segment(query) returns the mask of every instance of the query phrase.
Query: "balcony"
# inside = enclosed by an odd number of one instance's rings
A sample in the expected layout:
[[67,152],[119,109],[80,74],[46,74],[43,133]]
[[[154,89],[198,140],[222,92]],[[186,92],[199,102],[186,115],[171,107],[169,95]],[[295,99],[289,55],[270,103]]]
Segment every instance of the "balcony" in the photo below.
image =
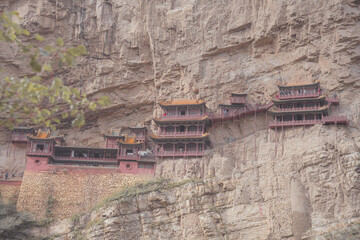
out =
[[188,132],[160,132],[158,136],[161,137],[187,137],[202,136],[203,134],[203,132],[201,131],[190,131]]
[[140,160],[140,155],[119,155],[117,158],[117,159],[122,160]]
[[117,159],[115,158],[104,158],[86,157],[80,157],[62,156],[54,156],[54,159],[60,161],[84,161],[101,162],[117,162]]
[[315,107],[297,107],[287,108],[283,108],[275,109],[275,111],[285,112],[298,111],[318,110],[322,107],[313,106]]
[[163,120],[185,120],[200,119],[206,116],[207,115],[201,114],[198,114],[194,115],[171,115],[161,116],[160,119]]
[[46,156],[52,156],[53,154],[54,153],[47,150],[40,150],[34,149],[32,150],[28,150],[26,153],[26,155],[31,155]]
[[272,128],[279,127],[284,127],[301,126],[309,126],[317,124],[322,124],[322,120],[320,119],[313,119],[311,120],[303,120],[285,121],[274,121],[270,122],[269,126]]
[[191,157],[202,156],[204,155],[204,151],[199,150],[199,151],[194,150],[186,151],[187,152],[181,151],[170,151],[164,150],[166,151],[160,151],[156,152],[156,156],[159,157]]
[[343,124],[348,125],[349,122],[346,116],[324,116],[323,119],[323,123],[326,124]]
[[286,94],[282,94],[278,96],[279,98],[279,100],[293,99],[302,98],[313,98],[318,97],[322,95],[322,93],[318,92],[311,92],[307,93],[294,93]]

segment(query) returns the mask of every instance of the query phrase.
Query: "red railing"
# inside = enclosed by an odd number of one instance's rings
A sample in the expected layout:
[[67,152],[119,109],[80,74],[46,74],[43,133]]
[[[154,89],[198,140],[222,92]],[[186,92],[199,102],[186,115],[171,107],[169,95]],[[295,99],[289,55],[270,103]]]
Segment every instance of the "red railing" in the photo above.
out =
[[161,157],[168,157],[173,156],[178,157],[195,156],[203,156],[204,152],[205,151],[199,151],[193,150],[195,151],[189,151],[187,150],[186,152],[182,151],[168,151],[164,150],[166,151],[160,151],[156,152],[156,156]]
[[103,158],[87,157],[76,157],[60,156],[54,156],[54,159],[57,160],[63,160],[80,161],[112,161],[116,162],[118,160],[115,158]]
[[54,153],[47,150],[29,150],[25,153],[28,155],[37,155],[52,156],[53,154]]
[[245,98],[243,97],[230,97],[230,104],[245,104],[247,103]]
[[201,114],[203,115],[198,114],[196,115],[171,115],[161,116],[160,119],[165,120],[186,120],[197,119],[205,117],[207,115]]
[[315,106],[313,107],[301,107],[295,108],[297,107],[288,108],[284,108],[276,109],[276,111],[280,111],[284,112],[291,111],[296,111],[311,110],[317,110],[320,108]]
[[195,132],[189,131],[191,132],[162,132],[157,136],[164,137],[173,136],[173,137],[190,136],[201,136],[203,133],[199,131],[193,131]]
[[272,127],[276,127],[299,126],[310,125],[321,124],[322,122],[322,120],[318,119],[314,119],[310,120],[303,120],[285,121],[274,121],[270,122],[269,126]]
[[323,118],[323,122],[324,124],[335,123],[344,124],[348,124],[348,120],[346,116],[324,116]]
[[318,97],[322,95],[322,93],[318,92],[310,92],[308,93],[294,93],[278,95],[280,100],[290,99],[299,98],[305,98]]
[[124,160],[140,160],[140,155],[119,155],[117,158],[117,159]]

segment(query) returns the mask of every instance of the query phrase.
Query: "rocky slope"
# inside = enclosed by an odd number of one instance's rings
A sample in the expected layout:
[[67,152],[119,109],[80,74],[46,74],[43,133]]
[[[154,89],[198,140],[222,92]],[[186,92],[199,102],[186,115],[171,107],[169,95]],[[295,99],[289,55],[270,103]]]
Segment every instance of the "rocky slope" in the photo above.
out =
[[[250,129],[245,129],[242,121],[218,126],[211,131],[214,148],[202,159],[181,159],[174,163],[168,160],[161,162],[156,169],[165,177],[205,177],[205,183],[185,185],[162,194],[152,193],[139,197],[127,199],[125,204],[115,202],[103,211],[109,211],[116,206],[112,213],[104,214],[104,223],[82,232],[90,238],[115,239],[120,236],[130,239],[223,239],[297,239],[308,236],[322,235],[359,218],[360,189],[359,166],[359,134],[360,40],[359,33],[360,3],[356,0],[312,0],[296,1],[274,0],[218,1],[174,0],[168,1],[96,0],[67,1],[63,0],[7,0],[0,2],[0,9],[18,10],[23,18],[24,26],[45,36],[47,42],[62,36],[68,45],[85,44],[90,55],[79,60],[77,68],[57,72],[66,82],[93,96],[108,95],[113,101],[109,109],[90,116],[86,126],[78,132],[66,127],[62,129],[68,143],[95,146],[103,145],[101,134],[113,127],[124,127],[130,124],[147,124],[156,130],[150,123],[152,117],[159,114],[158,101],[181,97],[206,99],[209,110],[215,110],[218,103],[226,102],[231,92],[247,91],[253,101],[265,103],[276,93],[276,82],[310,82],[319,79],[322,86],[330,95],[336,93],[342,102],[339,112],[348,116],[351,124],[347,127],[321,126],[285,131],[284,149],[279,142],[275,158],[274,131],[266,131],[265,116],[258,116],[256,137],[257,151],[254,155],[254,134],[241,140],[240,135],[248,135]],[[21,68],[22,60],[14,50],[1,46],[1,65],[9,75],[25,74],[26,70]],[[4,141],[6,134],[2,133],[0,140]],[[3,155],[5,150],[4,144],[1,149]]]

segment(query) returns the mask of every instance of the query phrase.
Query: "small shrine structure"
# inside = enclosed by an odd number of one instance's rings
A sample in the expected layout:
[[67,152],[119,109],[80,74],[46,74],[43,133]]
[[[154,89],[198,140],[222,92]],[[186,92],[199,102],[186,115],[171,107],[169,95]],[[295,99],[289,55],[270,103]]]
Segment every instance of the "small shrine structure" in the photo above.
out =
[[174,100],[167,102],[162,102],[159,104],[163,111],[163,115],[159,118],[155,118],[153,119],[159,130],[157,135],[150,135],[150,137],[156,144],[156,150],[155,152],[157,157],[198,157],[203,156],[205,148],[205,144],[208,139],[208,134],[205,130],[208,122],[208,117],[206,114],[206,110],[205,101],[199,100],[180,99],[178,100]]
[[348,119],[343,116],[329,116],[329,112],[330,106],[335,105],[333,106],[340,105],[336,95],[333,97],[327,97],[323,90],[320,87],[319,81],[310,83],[282,84],[278,85],[279,93],[273,100],[274,106],[269,109],[269,111],[275,119],[269,124],[270,128],[282,127],[305,126],[309,126],[317,124],[348,124]]

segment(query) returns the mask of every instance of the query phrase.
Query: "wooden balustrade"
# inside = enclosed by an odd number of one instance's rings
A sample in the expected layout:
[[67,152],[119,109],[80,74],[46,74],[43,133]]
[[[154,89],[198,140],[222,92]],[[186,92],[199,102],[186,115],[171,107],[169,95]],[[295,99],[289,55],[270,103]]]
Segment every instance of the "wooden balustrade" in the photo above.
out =
[[199,114],[195,115],[171,115],[161,116],[160,119],[165,120],[186,120],[197,119],[202,118],[206,116],[205,114]]
[[300,111],[313,110],[317,110],[320,108],[316,106],[312,107],[299,107],[285,108],[281,108],[276,110],[279,111],[284,112],[289,111]]
[[278,96],[280,100],[290,99],[299,98],[305,98],[318,97],[322,95],[322,93],[318,92],[311,92],[307,93],[296,93],[282,94]]
[[120,155],[116,158],[123,160],[140,160],[140,155]]
[[181,151],[171,151],[163,150],[165,151],[160,151],[156,152],[156,156],[161,157],[169,157],[173,156],[178,157],[197,156],[203,156],[204,152],[205,151],[198,150],[200,151],[193,150]]
[[177,132],[173,131],[175,132],[162,132],[157,136],[164,137],[173,136],[173,137],[190,136],[200,136],[204,133],[200,131],[199,131]]
[[112,161],[116,162],[118,160],[115,158],[109,158],[103,157],[99,158],[91,157],[79,157],[63,156],[54,156],[54,159],[57,160],[64,160],[81,161]]

